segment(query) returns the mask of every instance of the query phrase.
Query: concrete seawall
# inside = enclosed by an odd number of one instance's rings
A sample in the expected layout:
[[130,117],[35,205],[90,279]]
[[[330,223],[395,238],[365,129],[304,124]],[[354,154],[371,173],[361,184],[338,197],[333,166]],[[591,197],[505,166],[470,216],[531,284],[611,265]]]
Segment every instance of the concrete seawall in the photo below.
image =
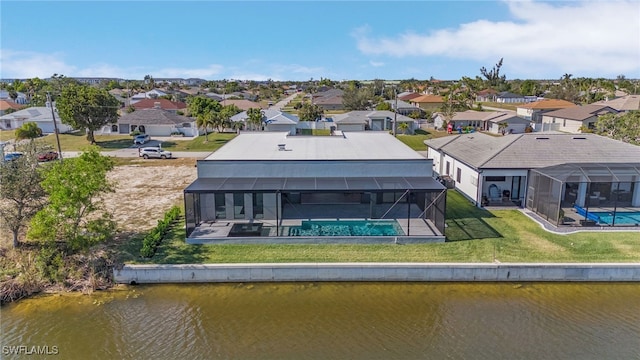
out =
[[244,282],[315,282],[330,281],[363,282],[367,281],[392,282],[436,282],[440,281],[467,282],[528,282],[564,281],[585,282],[640,282],[640,263],[599,263],[585,264],[563,263],[336,263],[270,263],[266,264],[204,264],[182,265],[126,265],[121,269],[114,270],[114,278],[116,282],[129,284],[170,283]]

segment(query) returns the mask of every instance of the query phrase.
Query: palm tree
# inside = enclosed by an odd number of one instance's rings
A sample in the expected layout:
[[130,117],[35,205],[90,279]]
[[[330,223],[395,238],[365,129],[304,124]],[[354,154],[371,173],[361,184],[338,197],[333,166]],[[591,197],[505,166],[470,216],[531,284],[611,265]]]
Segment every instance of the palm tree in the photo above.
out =
[[406,135],[407,131],[409,127],[409,126],[407,122],[399,122],[397,126],[398,130],[402,131],[402,133]]
[[503,135],[505,135],[506,131],[507,127],[508,129],[509,124],[505,122],[500,122],[498,126],[499,130],[502,134]]
[[247,110],[248,120],[249,124],[251,124],[254,130],[260,127],[263,121],[264,114],[262,110],[258,108],[251,108]]
[[42,131],[35,122],[25,122],[20,128],[16,129],[15,134],[16,140],[30,139],[32,140],[38,137],[42,136]]
[[209,127],[211,127],[215,126],[215,113],[211,111],[205,114],[201,115],[196,118],[196,127],[204,129],[205,133],[205,142],[208,142],[208,131]]

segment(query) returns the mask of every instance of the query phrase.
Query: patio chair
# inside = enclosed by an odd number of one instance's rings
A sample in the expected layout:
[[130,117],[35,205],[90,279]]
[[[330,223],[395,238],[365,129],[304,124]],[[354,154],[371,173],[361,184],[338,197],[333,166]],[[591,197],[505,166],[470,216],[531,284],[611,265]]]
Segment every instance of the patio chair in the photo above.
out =
[[491,184],[489,187],[489,199],[490,203],[498,202],[502,202],[502,195],[499,188],[495,184]]

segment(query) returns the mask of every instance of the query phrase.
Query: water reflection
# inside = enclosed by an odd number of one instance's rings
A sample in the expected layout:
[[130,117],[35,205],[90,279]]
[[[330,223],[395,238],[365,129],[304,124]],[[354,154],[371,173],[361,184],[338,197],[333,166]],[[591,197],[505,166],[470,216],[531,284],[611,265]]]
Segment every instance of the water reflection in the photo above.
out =
[[2,308],[2,358],[17,358],[6,354],[7,346],[57,346],[63,359],[224,358],[260,359],[339,358],[361,359],[418,358],[485,359],[506,358],[536,359],[545,358],[572,358],[591,359],[640,358],[640,284],[500,284],[422,283],[341,283],[249,284],[167,285],[124,287],[119,290],[86,296],[79,295],[47,296],[26,300]]

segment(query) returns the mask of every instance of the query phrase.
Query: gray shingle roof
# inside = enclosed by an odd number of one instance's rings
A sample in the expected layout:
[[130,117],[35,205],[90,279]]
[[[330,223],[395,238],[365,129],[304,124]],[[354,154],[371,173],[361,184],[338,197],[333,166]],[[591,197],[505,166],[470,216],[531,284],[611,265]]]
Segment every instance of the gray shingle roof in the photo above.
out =
[[640,147],[593,134],[558,134],[536,133],[511,135],[495,137],[480,133],[471,133],[424,141],[429,147],[443,152],[476,169],[524,169],[539,168],[567,163],[640,163]]
[[596,115],[607,113],[618,113],[615,109],[605,105],[601,105],[589,104],[590,105],[577,106],[548,112],[543,115],[546,117],[552,117],[583,121],[590,118]]
[[640,110],[640,95],[628,95],[622,97],[607,101],[603,101],[595,102],[594,104],[602,105],[606,105],[619,111],[627,111]]
[[122,115],[118,120],[119,123],[138,125],[171,125],[194,122],[195,120],[191,118],[175,114],[159,109],[143,109]]

